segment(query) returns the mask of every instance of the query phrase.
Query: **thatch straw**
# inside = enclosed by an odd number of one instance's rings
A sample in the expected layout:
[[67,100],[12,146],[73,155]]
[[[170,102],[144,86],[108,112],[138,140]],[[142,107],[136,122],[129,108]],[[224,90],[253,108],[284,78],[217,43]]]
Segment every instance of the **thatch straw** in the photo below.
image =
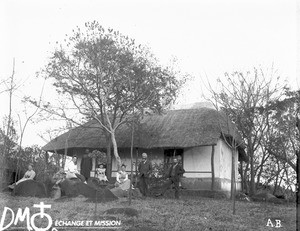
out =
[[[216,110],[209,108],[201,108],[197,109],[172,110],[162,115],[148,115],[143,118],[139,126],[135,130],[134,147],[150,149],[151,148],[185,148],[190,147],[212,145],[216,144],[222,133],[228,136],[236,136],[233,124],[228,122],[227,118]],[[105,149],[107,145],[103,131],[97,121],[93,120],[81,126],[73,129],[57,137],[42,148],[47,151],[56,151],[61,154],[65,148],[66,140],[68,137],[68,148],[92,148]],[[122,125],[117,131],[116,137],[119,148],[129,148],[131,144],[131,135],[130,137],[131,128],[127,125]]]

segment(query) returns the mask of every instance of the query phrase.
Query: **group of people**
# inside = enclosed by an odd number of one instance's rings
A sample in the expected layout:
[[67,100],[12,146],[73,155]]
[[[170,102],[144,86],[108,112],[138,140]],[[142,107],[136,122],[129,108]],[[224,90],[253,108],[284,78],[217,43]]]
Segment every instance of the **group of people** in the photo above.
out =
[[77,160],[77,156],[73,156],[71,160],[65,164],[65,168],[62,168],[55,174],[54,179],[56,179],[56,185],[65,179],[69,179],[76,178],[80,179],[82,182],[87,183],[87,182],[90,177],[90,173],[92,169],[93,164],[89,149],[86,149],[84,154],[82,157],[80,165],[80,170],[78,170]]
[[[181,165],[176,157],[173,158],[173,163],[168,170],[167,176],[167,180],[162,188],[162,192],[155,195],[158,196],[163,196],[170,186],[174,185],[175,193],[175,198],[179,200],[179,190],[180,178],[184,173],[185,171]],[[148,196],[149,186],[149,178],[150,174],[152,171],[152,164],[147,159],[147,154],[143,152],[142,156],[142,160],[139,164],[138,168],[140,184],[140,188],[141,192],[144,196]]]
[[[170,186],[174,185],[175,193],[175,198],[179,200],[179,190],[180,178],[184,173],[185,171],[181,165],[176,157],[173,158],[173,163],[168,170],[167,176],[167,180],[162,188],[162,192],[155,196],[163,196]],[[147,153],[142,153],[142,159],[139,164],[138,168],[139,188],[143,196],[149,196],[149,182],[150,176],[152,172],[152,163],[148,159]],[[116,181],[115,186],[120,188],[124,190],[128,189],[130,186],[130,180],[128,179],[128,175],[126,171],[126,166],[123,164],[121,167],[120,171],[117,172],[116,177]]]
[[[92,158],[90,158],[88,149],[86,149],[85,153],[82,158],[80,167],[82,168],[78,172],[77,163],[77,157],[73,156],[71,161],[65,165],[65,169],[61,168],[55,175],[56,185],[65,179],[77,178],[86,183],[90,177],[90,173],[92,169]],[[162,193],[156,194],[156,196],[162,196],[167,190],[171,185],[174,185],[175,193],[175,198],[178,199],[179,197],[179,190],[180,178],[185,171],[182,167],[178,162],[178,159],[174,157],[172,166],[168,169],[167,180],[165,184],[162,189]],[[148,158],[147,154],[143,152],[142,159],[138,166],[138,171],[139,187],[141,192],[143,196],[149,196],[149,179],[152,172],[152,165]],[[127,165],[123,164],[118,172],[117,171],[116,178],[115,187],[119,187],[120,189],[125,190],[129,189],[131,183],[128,177],[128,173],[126,171],[126,166]],[[103,164],[99,164],[95,170],[95,177],[99,179],[100,182],[108,182],[106,174],[106,170]],[[27,180],[34,179],[36,174],[33,169],[32,165],[29,165],[24,177],[9,187],[13,189],[16,185],[23,181]]]

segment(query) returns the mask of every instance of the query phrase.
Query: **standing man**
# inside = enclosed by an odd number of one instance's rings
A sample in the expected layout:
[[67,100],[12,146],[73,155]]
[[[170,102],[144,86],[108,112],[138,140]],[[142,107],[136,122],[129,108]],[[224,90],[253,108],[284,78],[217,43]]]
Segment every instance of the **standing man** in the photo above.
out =
[[80,167],[81,175],[82,175],[85,177],[86,183],[90,177],[90,173],[92,169],[92,158],[90,158],[90,153],[89,149],[86,149],[81,161],[81,169]]
[[178,199],[179,199],[179,186],[180,178],[185,171],[182,167],[178,162],[178,160],[175,156],[173,160],[173,164],[170,168],[167,175],[168,179],[168,180],[164,186],[163,190],[161,194],[157,194],[156,196],[163,195],[169,187],[173,184],[174,184],[175,192],[175,198]]
[[152,164],[147,159],[147,155],[148,154],[144,153],[142,155],[142,160],[139,164],[138,169],[139,175],[140,189],[143,196],[148,196],[148,183],[150,174],[152,170]]

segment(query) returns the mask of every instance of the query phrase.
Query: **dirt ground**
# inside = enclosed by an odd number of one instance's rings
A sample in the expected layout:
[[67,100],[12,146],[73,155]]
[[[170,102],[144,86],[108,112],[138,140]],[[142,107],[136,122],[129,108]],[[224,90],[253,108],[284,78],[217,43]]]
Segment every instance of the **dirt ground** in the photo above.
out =
[[[86,202],[86,198],[81,196],[74,198],[59,199],[57,202],[50,198],[15,197],[5,193],[0,193],[0,210],[1,218],[3,218],[4,207],[10,207],[16,216],[18,208],[24,209],[29,207],[31,217],[40,210],[32,206],[41,202],[51,206],[50,210],[45,208],[45,212],[51,216],[54,227],[55,221],[92,221],[104,219],[117,219],[122,223],[117,230],[143,230],[141,231],[153,230],[218,230],[296,230],[296,205],[293,203],[276,205],[264,202],[250,202],[236,201],[236,212],[233,216],[233,210],[232,201],[225,199],[215,199],[200,197],[183,197],[178,200],[170,198],[154,198],[133,199],[130,206],[127,198],[120,199],[116,201],[104,203],[100,203]],[[45,218],[35,218],[35,227],[46,227],[48,223]],[[3,226],[7,225],[11,220],[11,212],[7,212]],[[61,226],[51,230],[76,230],[74,229]],[[21,227],[26,227],[26,222],[19,222],[16,226]],[[77,227],[77,230],[94,230],[90,229]],[[16,227],[12,223],[11,228]]]

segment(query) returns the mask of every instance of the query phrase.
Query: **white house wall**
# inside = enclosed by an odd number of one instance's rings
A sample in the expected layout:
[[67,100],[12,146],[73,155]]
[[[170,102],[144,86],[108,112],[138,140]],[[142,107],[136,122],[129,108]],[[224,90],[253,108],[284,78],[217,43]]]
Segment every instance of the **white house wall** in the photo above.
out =
[[[203,146],[201,147],[196,147],[184,149],[184,168],[187,172],[183,175],[188,178],[204,178],[211,177],[211,160],[212,146]],[[214,160],[215,172],[215,177],[219,177],[220,174],[218,166],[219,164],[219,159],[220,159],[218,155],[217,148],[215,148]],[[209,172],[207,173],[199,173],[201,172]]]
[[[232,162],[232,155],[230,147],[222,140],[219,140],[218,145],[217,145],[219,149],[220,164],[219,169],[220,167],[220,178],[224,180],[221,181],[221,189],[225,191],[231,191],[231,182]],[[235,178],[237,181],[238,173],[238,153],[236,150],[235,155]],[[236,184],[236,190],[240,190],[240,184],[238,181]]]
[[[220,164],[219,166],[220,178],[231,180],[232,162],[232,155],[230,147],[222,140],[219,140],[217,147],[219,154],[219,158],[220,158],[219,162]],[[236,178],[237,180],[238,172],[238,153],[236,150],[235,155],[235,172]]]

